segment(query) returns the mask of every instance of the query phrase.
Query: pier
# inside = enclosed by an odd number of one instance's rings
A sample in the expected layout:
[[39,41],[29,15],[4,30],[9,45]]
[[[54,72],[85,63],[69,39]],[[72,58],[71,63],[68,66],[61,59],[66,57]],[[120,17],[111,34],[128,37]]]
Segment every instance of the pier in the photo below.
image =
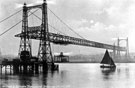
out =
[[[52,71],[58,70],[58,65],[53,65],[52,67],[52,63],[39,62],[38,60],[38,62],[36,61],[23,62],[19,60],[21,59],[13,59],[13,61],[10,61],[6,60],[2,61],[2,63],[0,65],[0,74],[3,74],[1,73],[5,72],[5,74],[34,74],[45,73],[50,70],[51,71]],[[4,72],[2,69],[5,68],[4,70],[5,70]]]

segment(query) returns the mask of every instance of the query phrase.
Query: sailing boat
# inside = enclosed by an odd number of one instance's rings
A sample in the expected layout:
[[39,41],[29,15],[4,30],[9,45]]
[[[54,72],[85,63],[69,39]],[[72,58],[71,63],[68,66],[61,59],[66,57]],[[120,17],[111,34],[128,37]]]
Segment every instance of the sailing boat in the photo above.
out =
[[106,50],[105,54],[101,62],[102,65],[99,67],[104,68],[115,68],[116,66],[114,62],[110,56],[108,50]]

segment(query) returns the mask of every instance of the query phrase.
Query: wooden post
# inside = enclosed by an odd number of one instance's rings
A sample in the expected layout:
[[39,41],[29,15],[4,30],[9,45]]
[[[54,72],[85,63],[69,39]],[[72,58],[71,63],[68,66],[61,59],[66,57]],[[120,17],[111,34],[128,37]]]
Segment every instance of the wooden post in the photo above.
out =
[[34,63],[32,63],[31,68],[31,72],[34,73]]
[[39,64],[37,63],[35,63],[35,74],[38,74],[39,72]]
[[20,65],[19,68],[19,73],[22,73],[22,65]]
[[0,72],[2,75],[2,65],[0,65]]
[[27,72],[27,64],[23,64],[23,73],[26,74]]
[[46,73],[48,70],[48,66],[47,62],[43,62],[42,65],[43,63],[43,67],[42,70],[43,68],[43,73]]
[[11,64],[10,66],[10,76],[11,74]]
[[5,75],[7,73],[6,64],[5,66]]
[[18,73],[19,73],[19,65],[17,64],[13,64],[13,70],[15,74]]

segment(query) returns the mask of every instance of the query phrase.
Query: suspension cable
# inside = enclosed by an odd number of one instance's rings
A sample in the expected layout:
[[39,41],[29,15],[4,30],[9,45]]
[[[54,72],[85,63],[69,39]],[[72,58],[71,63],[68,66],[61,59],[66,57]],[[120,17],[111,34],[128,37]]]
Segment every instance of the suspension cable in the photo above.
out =
[[[62,32],[51,25],[49,23],[48,25],[52,28],[65,35],[66,35],[66,34]],[[31,12],[29,13],[31,13],[40,20],[43,20],[35,14]]]
[[68,35],[64,33],[52,26],[53,25],[47,24],[52,28],[65,35]]
[[20,23],[22,22],[22,20],[18,22],[14,25],[2,33],[0,35],[1,36],[10,30],[16,26]]
[[10,18],[18,13],[22,11],[22,9],[16,12],[4,19],[0,21],[0,23],[1,23]]
[[[9,31],[23,21],[21,20],[14,25],[6,30],[2,33],[0,35],[1,36],[8,32]],[[36,10],[29,15],[28,16],[28,17],[32,15],[32,13],[36,13],[34,12],[38,11],[38,9]]]
[[84,39],[86,38],[84,38],[76,32],[64,22],[59,18],[61,17],[59,17],[52,11],[48,8],[60,21],[65,25],[73,32],[80,37]]

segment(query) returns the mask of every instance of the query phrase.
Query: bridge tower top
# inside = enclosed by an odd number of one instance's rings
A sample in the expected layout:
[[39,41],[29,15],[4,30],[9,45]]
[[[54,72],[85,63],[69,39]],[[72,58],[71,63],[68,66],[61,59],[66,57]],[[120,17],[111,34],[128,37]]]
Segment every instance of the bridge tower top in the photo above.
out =
[[[125,50],[126,54],[125,54],[127,58],[129,55],[129,46],[128,41],[128,37],[124,39],[122,38],[123,39],[118,38],[117,42],[117,46],[120,47],[120,43],[121,41],[125,41],[126,43],[126,52]],[[117,50],[117,55],[120,55],[120,50]]]
[[23,8],[23,13],[22,28],[22,34],[25,35],[21,37],[21,39],[19,51],[19,56],[21,52],[25,51],[29,52],[29,55],[31,55],[31,42],[29,38],[29,34],[28,27],[29,29],[28,22],[28,12],[30,11],[27,11],[35,8],[40,8],[42,12],[42,22],[40,26],[41,27],[40,30],[40,34],[41,32],[40,37],[40,42],[39,46],[38,55],[39,60],[44,61],[48,63],[49,62],[53,62],[52,54],[51,49],[50,40],[49,42],[49,37],[48,32],[49,34],[48,23],[47,4],[46,0],[43,0],[43,3],[40,5],[31,6],[27,6],[27,5],[25,2]]

